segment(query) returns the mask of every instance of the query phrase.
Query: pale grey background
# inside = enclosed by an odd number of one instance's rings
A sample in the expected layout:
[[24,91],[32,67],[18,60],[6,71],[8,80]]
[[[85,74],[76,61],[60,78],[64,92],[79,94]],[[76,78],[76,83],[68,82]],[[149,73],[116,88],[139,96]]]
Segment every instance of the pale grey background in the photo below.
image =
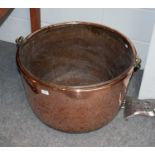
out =
[[[139,54],[143,61],[142,62],[142,68],[144,68],[151,36],[152,32],[152,30],[155,20],[155,9],[138,9],[134,8],[130,9],[107,9],[109,8],[103,9],[104,8],[96,9],[43,9],[42,7],[41,12],[41,25],[43,26],[60,22],[69,21],[76,21],[74,20],[85,21],[94,22],[104,24],[112,27],[120,31],[130,38],[135,45]],[[30,26],[29,9],[23,9],[19,8],[14,10],[8,18],[3,24],[0,28],[0,40],[2,40],[10,42],[14,42],[17,37],[22,36],[20,35],[27,36],[30,32]]]

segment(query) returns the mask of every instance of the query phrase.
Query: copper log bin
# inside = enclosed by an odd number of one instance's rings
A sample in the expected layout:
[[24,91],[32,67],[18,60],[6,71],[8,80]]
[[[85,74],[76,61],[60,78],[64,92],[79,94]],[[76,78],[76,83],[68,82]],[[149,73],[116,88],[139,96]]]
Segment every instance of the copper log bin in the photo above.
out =
[[56,129],[68,132],[85,132],[97,129],[109,123],[117,114],[122,104],[122,101],[125,97],[128,84],[134,70],[136,62],[136,51],[133,45],[129,40],[129,39],[119,32],[111,28],[99,24],[83,22],[71,22],[67,23],[63,23],[49,26],[36,31],[28,36],[24,39],[20,38],[18,41],[18,48],[16,58],[18,67],[20,71],[28,98],[31,106],[34,112],[42,122]]

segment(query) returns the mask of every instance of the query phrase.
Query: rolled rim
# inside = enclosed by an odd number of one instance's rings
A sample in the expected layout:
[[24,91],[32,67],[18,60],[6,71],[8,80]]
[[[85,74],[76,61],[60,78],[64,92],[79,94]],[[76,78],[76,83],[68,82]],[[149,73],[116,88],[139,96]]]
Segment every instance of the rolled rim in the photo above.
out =
[[[79,91],[79,92],[84,91],[89,91],[101,89],[109,87],[119,82],[128,76],[128,75],[132,70],[132,73],[136,63],[136,57],[137,53],[135,48],[133,44],[125,35],[118,31],[108,26],[103,25],[90,22],[72,21],[70,22],[66,22],[55,24],[48,26],[43,27],[40,29],[28,35],[23,41],[21,46],[17,48],[16,59],[17,65],[20,71],[24,76],[26,78],[32,82],[41,85],[50,89],[60,90]],[[105,81],[94,84],[87,85],[81,86],[68,86],[60,84],[56,84],[53,82],[49,84],[49,83],[41,81],[41,80],[27,70],[21,62],[19,57],[20,47],[24,45],[31,37],[40,32],[43,30],[48,29],[52,27],[56,27],[58,26],[60,27],[68,24],[79,24],[88,25],[97,26],[104,29],[107,29],[112,32],[118,35],[124,39],[129,45],[133,54],[133,64],[132,64],[123,72],[121,74],[110,80]]]

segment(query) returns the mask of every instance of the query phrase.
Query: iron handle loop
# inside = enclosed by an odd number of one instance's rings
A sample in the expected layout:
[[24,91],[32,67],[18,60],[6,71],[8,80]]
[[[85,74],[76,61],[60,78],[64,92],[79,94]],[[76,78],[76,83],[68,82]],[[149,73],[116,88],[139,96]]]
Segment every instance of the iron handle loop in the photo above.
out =
[[136,71],[140,69],[141,65],[141,60],[139,56],[136,56],[135,62],[134,71]]
[[24,40],[24,38],[25,37],[21,36],[19,37],[14,41],[16,42],[16,46],[19,47],[21,46]]

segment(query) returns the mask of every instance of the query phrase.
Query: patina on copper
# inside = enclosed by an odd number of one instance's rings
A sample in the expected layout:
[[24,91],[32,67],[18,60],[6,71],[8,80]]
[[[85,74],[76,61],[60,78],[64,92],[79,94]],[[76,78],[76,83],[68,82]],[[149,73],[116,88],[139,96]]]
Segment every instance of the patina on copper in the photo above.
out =
[[71,22],[69,23],[65,23],[53,25],[43,28],[31,34],[20,42],[17,52],[16,58],[18,67],[21,73],[28,99],[33,110],[40,120],[50,126],[57,129],[68,132],[84,132],[93,130],[102,127],[112,120],[118,112],[122,104],[122,101],[125,96],[128,83],[136,65],[136,51],[132,43],[123,35],[119,32],[111,28],[98,24],[83,22]]

